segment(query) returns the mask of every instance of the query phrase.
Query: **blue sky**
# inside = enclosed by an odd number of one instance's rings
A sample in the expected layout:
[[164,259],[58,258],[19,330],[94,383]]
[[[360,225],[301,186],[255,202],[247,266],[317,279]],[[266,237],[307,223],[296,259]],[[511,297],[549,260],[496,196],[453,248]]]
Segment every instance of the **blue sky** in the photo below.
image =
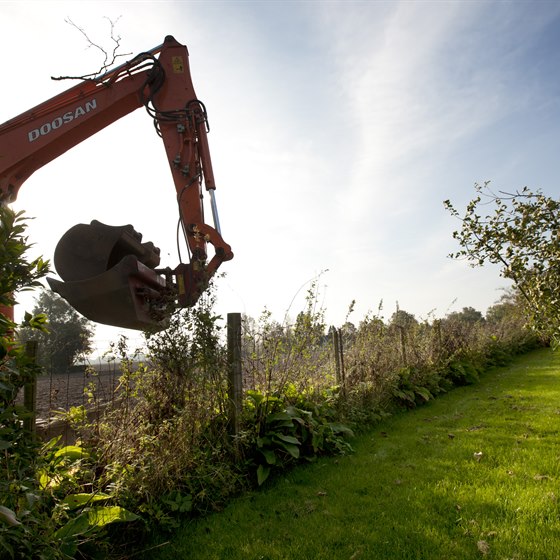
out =
[[[91,37],[109,48],[107,18],[117,21],[116,31],[122,38],[122,52],[134,54],[160,44],[168,33],[188,46],[194,87],[208,109],[211,128],[210,141],[223,234],[236,258],[222,267],[228,275],[218,283],[218,310],[222,313],[241,311],[257,317],[266,307],[281,321],[288,310],[292,317],[302,308],[307,282],[320,275],[321,297],[328,323],[343,323],[350,301],[356,300],[356,309],[349,319],[357,323],[383,300],[385,318],[398,306],[422,318],[472,306],[484,312],[506,285],[495,268],[475,269],[446,257],[456,248],[451,234],[459,225],[445,212],[442,201],[449,198],[461,210],[474,195],[473,183],[491,180],[496,189],[539,188],[556,199],[560,194],[558,147],[560,143],[560,2],[320,2],[22,2],[0,2],[0,39],[4,51],[1,123],[69,87],[70,83],[50,81],[50,75],[84,74],[98,67],[100,58],[66,18],[87,30]],[[15,207],[35,217],[28,231],[37,251],[50,258],[58,239],[71,225],[96,219],[114,225],[130,223],[162,249],[163,265],[176,266],[174,190],[162,147],[146,114],[140,109],[34,174],[23,187]],[[109,338],[114,331],[97,329]]]

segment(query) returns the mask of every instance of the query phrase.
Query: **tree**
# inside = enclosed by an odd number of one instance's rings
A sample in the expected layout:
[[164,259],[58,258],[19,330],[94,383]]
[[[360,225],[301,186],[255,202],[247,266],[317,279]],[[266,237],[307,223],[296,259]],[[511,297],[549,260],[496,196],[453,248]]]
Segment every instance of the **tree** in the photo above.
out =
[[[24,346],[17,343],[14,339],[14,334],[19,327],[39,331],[44,328],[46,317],[41,314],[34,316],[26,312],[24,319],[20,327],[11,319],[6,311],[15,304],[15,299],[19,291],[32,289],[40,285],[39,280],[49,272],[49,263],[41,258],[29,261],[27,253],[31,246],[28,242],[28,238],[24,236],[28,218],[24,217],[23,212],[16,213],[0,203],[0,403],[0,427],[5,427],[4,422],[14,420],[14,411],[10,410],[19,391],[25,383],[29,382],[38,371],[26,355]],[[0,448],[7,449],[3,441],[0,441]]]
[[389,322],[390,326],[394,326],[403,328],[408,329],[418,324],[418,322],[414,315],[404,310],[398,308],[391,317]]
[[[560,342],[560,202],[546,196],[539,190],[533,192],[526,187],[514,193],[493,192],[487,182],[482,185],[474,184],[477,195],[467,206],[465,214],[462,218],[449,200],[444,202],[447,209],[463,223],[461,229],[452,234],[462,248],[449,256],[453,258],[468,260],[472,266],[482,266],[488,263],[499,264],[501,276],[513,281],[515,287],[527,303],[529,324],[539,332]],[[493,206],[493,213],[482,216],[481,206]]]
[[[47,273],[50,265],[41,258],[30,260],[27,253],[31,246],[25,234],[27,218],[0,203],[0,305],[4,307],[0,313],[0,450],[0,505],[0,548],[2,557],[21,558],[41,557],[46,558],[60,557],[53,546],[55,529],[54,517],[45,505],[52,502],[52,492],[44,492],[36,477],[38,472],[46,472],[46,466],[30,431],[24,427],[27,414],[16,403],[17,396],[24,385],[34,379],[39,372],[39,368],[27,354],[25,347],[14,341],[14,333],[18,327],[5,311],[13,305],[19,291],[34,288]],[[42,329],[46,318],[26,313],[22,325],[30,329]]]
[[[34,289],[40,285],[39,280],[49,272],[49,263],[41,258],[29,261],[26,254],[31,247],[25,234],[28,218],[21,212],[16,213],[0,203],[0,306],[7,307],[12,307],[15,303],[14,295],[19,291]],[[0,319],[2,326],[6,326],[7,318],[2,315]],[[7,330],[11,330],[12,325]]]
[[75,311],[65,300],[50,290],[43,289],[35,300],[34,314],[43,313],[48,317],[47,332],[34,333],[27,329],[23,329],[20,333],[20,339],[24,341],[33,338],[39,342],[37,360],[40,365],[56,371],[65,371],[73,364],[80,355],[91,351],[92,347],[91,340],[94,333],[94,325],[88,320]]
[[494,325],[503,321],[512,316],[521,317],[524,313],[526,303],[517,290],[509,289],[502,295],[498,301],[487,309],[485,316],[487,322]]
[[449,313],[446,317],[446,319],[466,323],[471,325],[476,324],[484,320],[482,313],[472,307],[465,307],[459,312],[455,312]]

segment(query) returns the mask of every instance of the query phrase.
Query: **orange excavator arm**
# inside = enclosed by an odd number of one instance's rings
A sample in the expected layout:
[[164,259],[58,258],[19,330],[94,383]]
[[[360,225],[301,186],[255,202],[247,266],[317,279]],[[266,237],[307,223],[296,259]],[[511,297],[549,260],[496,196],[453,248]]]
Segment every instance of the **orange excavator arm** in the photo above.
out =
[[[179,308],[194,305],[221,263],[234,257],[231,248],[222,238],[215,199],[215,184],[207,137],[208,121],[205,107],[195,94],[190,72],[187,48],[168,35],[162,45],[140,55],[94,80],[86,80],[0,126],[0,204],[14,202],[21,186],[35,171],[94,134],[140,107],[146,107],[163,142],[175,186],[180,221],[190,254],[190,262],[180,264],[173,270],[158,270],[159,250],[150,243],[142,243],[141,236],[132,226],[107,226],[94,220],[90,225],[79,224],[65,234],[56,248],[54,262],[63,282],[49,278],[50,286],[62,295],[80,312],[94,321],[129,328],[163,327],[170,297]],[[209,196],[213,219],[213,227],[206,223],[204,216],[203,187]],[[210,260],[207,250],[209,243],[215,250]]]

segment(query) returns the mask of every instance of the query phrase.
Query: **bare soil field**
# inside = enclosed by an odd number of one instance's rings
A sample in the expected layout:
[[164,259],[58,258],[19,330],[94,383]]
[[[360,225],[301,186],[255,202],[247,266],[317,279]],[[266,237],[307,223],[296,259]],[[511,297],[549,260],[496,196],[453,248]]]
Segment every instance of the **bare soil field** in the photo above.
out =
[[[37,420],[45,422],[56,416],[56,411],[67,411],[73,406],[83,405],[88,408],[111,401],[118,384],[120,374],[118,370],[98,372],[94,375],[83,372],[76,372],[61,374],[55,373],[39,377],[37,381],[37,393],[36,402]],[[85,392],[90,388],[95,395],[94,401],[90,402]]]
[[[64,443],[71,443],[74,437],[66,422],[61,419],[60,412],[67,412],[71,407],[83,405],[94,415],[104,409],[105,405],[113,400],[118,386],[120,371],[117,365],[111,364],[103,364],[95,368],[95,373],[90,369],[65,373],[48,373],[37,378],[36,407],[36,425],[38,435],[43,439],[48,439],[57,435],[62,435]],[[23,404],[23,395],[21,394],[18,399],[19,404]],[[88,393],[95,395],[94,399],[88,398]]]

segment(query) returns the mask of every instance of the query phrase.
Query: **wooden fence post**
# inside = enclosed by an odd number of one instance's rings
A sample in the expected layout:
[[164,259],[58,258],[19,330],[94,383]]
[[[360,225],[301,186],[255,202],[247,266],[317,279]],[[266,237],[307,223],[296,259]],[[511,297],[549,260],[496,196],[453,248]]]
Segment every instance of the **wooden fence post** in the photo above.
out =
[[[31,381],[24,385],[24,406],[28,414],[24,419],[23,425],[25,431],[33,437],[35,437],[36,431],[36,407],[37,385],[37,381],[35,375],[34,375]],[[34,362],[36,361],[38,342],[34,340],[30,340],[26,342],[25,349],[26,355]]]
[[406,337],[405,328],[402,326],[397,326],[400,332],[401,351],[402,353],[403,366],[406,367],[407,365],[407,358],[406,341]]
[[335,358],[336,376],[336,380],[337,384],[341,384],[341,368],[339,348],[339,337],[338,330],[334,327],[332,327],[332,338],[333,350]]
[[237,436],[240,430],[240,415],[242,408],[242,372],[241,349],[241,313],[228,313],[227,318],[227,345],[228,367],[228,390],[229,412],[229,421],[230,435]]
[[336,379],[337,383],[341,386],[343,392],[345,389],[345,380],[344,361],[343,350],[342,337],[336,327],[332,327],[332,335],[333,349],[335,357],[336,373]]
[[441,327],[441,319],[437,319],[433,324],[435,332],[436,342],[436,355],[437,359],[440,359],[443,353],[443,345]]
[[345,374],[344,353],[344,345],[342,333],[339,332],[338,340],[339,350],[340,369],[341,373],[342,390],[344,394],[346,390],[346,378]]

